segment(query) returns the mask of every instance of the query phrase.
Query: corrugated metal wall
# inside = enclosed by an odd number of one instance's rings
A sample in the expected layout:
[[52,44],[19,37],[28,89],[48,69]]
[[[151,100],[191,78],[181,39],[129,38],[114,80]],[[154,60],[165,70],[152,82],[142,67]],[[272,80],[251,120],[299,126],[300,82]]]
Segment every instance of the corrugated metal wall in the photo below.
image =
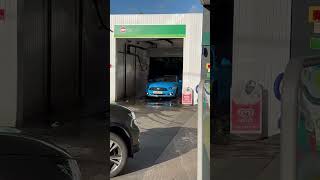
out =
[[[116,93],[116,101],[121,100],[125,97],[125,93],[129,97],[135,97],[133,96],[139,97],[144,96],[144,92],[146,85],[148,74],[148,69],[141,69],[139,64],[138,57],[136,60],[136,70],[135,67],[135,56],[127,55],[126,60],[124,58],[124,53],[117,53],[116,62],[117,71],[116,72],[116,79],[115,86],[117,90]],[[141,64],[143,64],[143,68],[148,67],[149,63],[149,57],[147,57],[147,52],[136,48],[136,54],[138,54],[141,59]],[[117,48],[118,52],[124,52],[125,44],[126,39],[119,39],[116,43]],[[132,46],[130,51],[134,53],[134,49]],[[136,82],[135,79],[135,72],[136,74]]]
[[0,8],[5,10],[5,20],[0,22],[0,88],[0,126],[15,126],[17,107],[17,47],[17,0],[0,0]]
[[[184,40],[184,46],[183,55],[184,59],[183,68],[183,87],[190,87],[194,89],[200,81],[201,63],[201,52],[202,30],[202,14],[194,13],[188,14],[149,14],[139,15],[110,15],[110,26],[113,31],[114,29],[114,25],[123,25],[156,24],[186,24],[186,37]],[[113,35],[113,33],[110,33],[110,62],[113,66],[110,71],[110,101],[115,101],[116,95],[116,87],[115,89],[117,64],[116,53],[116,40]],[[197,95],[195,94],[194,102],[197,103]]]
[[[84,106],[82,110],[86,113],[100,113],[106,111],[106,102],[109,102],[109,83],[108,81],[109,77],[106,66],[108,63],[109,58],[108,55],[108,47],[109,39],[108,41],[109,30],[101,28],[101,25],[97,17],[96,10],[93,5],[92,1],[83,1],[83,29],[82,36],[83,34],[82,51],[82,62],[81,72],[83,80],[82,83],[82,101]],[[108,5],[108,1],[99,1],[100,9],[104,23],[107,23],[109,16],[107,16],[109,7]]]
[[269,114],[268,121],[268,133],[270,136],[279,132],[278,123],[280,112],[280,102],[274,97],[273,90],[273,83],[279,73],[284,71],[284,69],[290,57],[290,36],[291,4],[291,0],[271,0],[267,1],[263,0],[243,0],[239,1],[234,1],[234,35],[233,58],[233,84],[239,81],[251,79],[260,82],[268,92],[269,99],[268,114]]
[[70,111],[71,108],[79,104],[79,90],[78,83],[80,78],[78,74],[79,62],[79,52],[80,50],[78,45],[80,41],[79,36],[79,31],[81,31],[78,26],[79,19],[78,10],[79,5],[78,0],[52,0],[52,12],[51,17],[52,21],[51,26],[51,92],[51,100],[52,110],[60,112],[63,111]]
[[19,27],[18,39],[19,45],[18,51],[19,71],[19,77],[18,81],[19,87],[19,112],[18,125],[35,123],[37,120],[45,122],[48,111],[53,112],[55,111],[61,114],[65,114],[67,110],[69,113],[73,107],[79,103],[79,97],[77,84],[79,80],[78,72],[79,52],[79,40],[78,36],[79,32],[78,22],[79,18],[77,1],[45,0],[25,1],[21,0],[18,5],[19,21],[18,27]]
[[37,0],[26,3],[23,1],[19,1],[19,20],[18,27],[19,25],[18,42],[19,46],[18,51],[18,72],[19,80],[18,78],[19,104],[19,113],[18,124],[21,123],[22,119],[36,119],[41,114],[45,113],[47,109],[47,59],[47,9],[46,0]]
[[[106,64],[107,60],[107,34],[109,31],[105,29],[100,29],[101,25],[97,17],[97,13],[92,1],[85,1],[81,7],[81,1],[75,0],[70,1],[56,0],[45,0],[25,1],[21,0],[18,4],[19,21],[18,26],[19,31],[18,36],[18,59],[19,63],[18,94],[18,125],[24,125],[28,124],[35,125],[37,120],[48,123],[51,118],[49,113],[54,113],[54,117],[58,120],[69,119],[76,119],[81,112],[86,113],[104,113],[106,106],[105,101],[107,98]],[[105,3],[99,3],[103,8],[100,9],[102,13],[106,13]],[[103,16],[105,22],[107,16]],[[71,116],[74,118],[67,118]]]

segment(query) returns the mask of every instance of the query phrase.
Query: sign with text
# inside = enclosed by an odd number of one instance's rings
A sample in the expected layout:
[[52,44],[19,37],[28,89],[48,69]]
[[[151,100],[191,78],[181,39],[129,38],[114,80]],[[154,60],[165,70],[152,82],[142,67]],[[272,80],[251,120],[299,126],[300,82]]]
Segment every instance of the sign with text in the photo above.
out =
[[183,91],[182,96],[182,104],[187,105],[193,105],[193,92],[191,88],[187,88]]
[[261,101],[258,102],[254,104],[239,104],[232,100],[231,124],[231,132],[234,133],[252,134],[252,133],[256,134],[260,134],[262,130],[261,128],[262,118],[261,120],[262,105]]
[[230,130],[232,134],[262,134],[262,113],[263,109],[262,102],[262,86],[254,80],[250,80],[235,85],[232,89],[232,96],[230,104],[231,105]]
[[117,38],[185,38],[186,36],[186,25],[180,24],[176,24],[178,25],[115,25],[114,37]]

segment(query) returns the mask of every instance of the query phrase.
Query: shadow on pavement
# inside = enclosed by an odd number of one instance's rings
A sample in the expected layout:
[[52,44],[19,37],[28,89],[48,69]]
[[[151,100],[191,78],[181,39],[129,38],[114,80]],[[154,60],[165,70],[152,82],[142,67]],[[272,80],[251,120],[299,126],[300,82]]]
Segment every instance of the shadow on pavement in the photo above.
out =
[[66,122],[60,126],[55,128],[46,127],[26,128],[20,128],[25,133],[53,143],[59,146],[64,149],[77,160],[81,171],[83,180],[91,180],[92,178],[105,179],[106,177],[106,173],[105,169],[108,161],[105,157],[106,147],[106,139],[107,135],[105,118],[102,116],[87,116],[80,119],[76,119]]
[[[189,135],[186,138],[182,137],[179,142],[174,144],[174,148],[175,150],[166,150],[168,145],[181,128],[182,127],[171,127],[169,128],[158,128],[150,129],[146,131],[141,133],[141,150],[137,153],[133,159],[128,159],[127,165],[125,169],[119,176],[127,174],[148,168],[154,165],[162,163],[178,157],[188,152],[197,147],[197,130],[194,128],[182,128]],[[162,154],[164,150],[171,153],[165,155],[160,159],[158,159]]]
[[[183,127],[186,122],[198,111],[194,106],[187,106],[181,105],[181,99],[176,99],[164,98],[160,99],[156,98],[147,99],[143,99],[135,100],[133,103],[128,101],[117,102],[117,103],[127,107],[134,111],[138,120],[138,125],[141,131],[140,138],[140,151],[134,155],[134,158],[129,158],[125,168],[115,179],[139,179],[147,169],[155,165],[169,161],[189,152],[197,147],[197,129],[195,128]],[[172,141],[175,137],[175,141]],[[168,154],[163,154],[165,152]]]

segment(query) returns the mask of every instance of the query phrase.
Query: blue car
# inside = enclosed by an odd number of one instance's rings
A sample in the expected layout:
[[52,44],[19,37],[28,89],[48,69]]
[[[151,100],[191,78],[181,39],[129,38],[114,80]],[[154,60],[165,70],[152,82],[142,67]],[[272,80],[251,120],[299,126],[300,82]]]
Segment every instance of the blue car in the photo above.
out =
[[165,76],[158,78],[150,80],[149,81],[146,88],[146,96],[149,97],[170,97],[174,98],[178,97],[181,93],[182,85],[182,80],[179,80],[178,76],[172,75],[165,75]]

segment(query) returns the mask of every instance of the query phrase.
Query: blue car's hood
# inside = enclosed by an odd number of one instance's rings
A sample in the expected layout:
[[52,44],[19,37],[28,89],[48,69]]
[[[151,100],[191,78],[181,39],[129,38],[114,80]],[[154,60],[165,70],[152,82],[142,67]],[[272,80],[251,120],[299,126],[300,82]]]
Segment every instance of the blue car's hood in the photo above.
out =
[[148,83],[148,86],[149,88],[154,87],[161,87],[166,88],[173,87],[178,85],[177,82],[150,82],[152,83]]

